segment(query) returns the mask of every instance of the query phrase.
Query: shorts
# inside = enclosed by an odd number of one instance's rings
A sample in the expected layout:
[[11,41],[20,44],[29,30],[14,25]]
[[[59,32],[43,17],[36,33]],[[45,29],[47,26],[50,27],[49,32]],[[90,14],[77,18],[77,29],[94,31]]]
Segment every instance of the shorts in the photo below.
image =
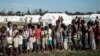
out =
[[2,45],[3,47],[7,47],[7,40],[2,40]]
[[8,44],[7,47],[8,48],[12,48],[14,46],[12,44]]
[[53,39],[53,45],[56,46],[56,39]]
[[14,43],[14,47],[16,48],[20,47],[18,45],[18,43]]
[[22,45],[19,45],[19,50],[22,50]]
[[60,37],[57,37],[56,41],[57,43],[61,43],[61,41]]
[[33,49],[33,43],[29,42],[27,44],[27,50]]
[[39,39],[37,39],[36,42],[37,45],[40,45],[41,44]]
[[27,47],[27,39],[23,39],[23,48],[26,49]]
[[52,40],[48,40],[48,45],[52,45]]

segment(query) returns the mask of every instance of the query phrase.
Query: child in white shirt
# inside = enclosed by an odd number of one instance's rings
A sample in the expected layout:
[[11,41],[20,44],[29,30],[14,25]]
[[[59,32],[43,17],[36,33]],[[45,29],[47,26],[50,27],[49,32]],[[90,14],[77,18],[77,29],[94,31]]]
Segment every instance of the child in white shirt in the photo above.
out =
[[21,30],[19,30],[18,38],[19,40],[18,45],[19,43],[19,49],[20,53],[22,53],[22,49],[23,39],[23,31]]
[[7,40],[7,44],[9,52],[9,55],[12,56],[13,48],[12,50],[13,45],[13,41],[11,35],[10,37],[10,33],[8,33]]
[[19,45],[18,47],[19,42],[18,33],[18,31],[13,38],[13,43],[15,51],[15,55],[18,56],[18,49]]

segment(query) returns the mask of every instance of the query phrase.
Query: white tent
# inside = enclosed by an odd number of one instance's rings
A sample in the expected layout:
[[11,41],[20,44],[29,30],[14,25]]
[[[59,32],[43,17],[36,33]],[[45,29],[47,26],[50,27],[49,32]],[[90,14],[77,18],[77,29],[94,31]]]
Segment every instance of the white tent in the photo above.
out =
[[54,25],[56,25],[56,20],[58,20],[59,16],[62,16],[63,20],[63,23],[67,24],[65,25],[71,24],[72,18],[72,17],[67,15],[64,13],[47,13],[41,17],[41,21],[42,21],[44,25],[48,25],[50,23]]
[[7,23],[9,21],[14,22],[22,22],[20,20],[20,16],[3,16],[3,17]]
[[0,22],[4,22],[5,20],[1,15],[0,18]]
[[100,20],[100,14],[91,14],[90,19],[91,17],[91,20],[95,21],[96,17],[98,16]]
[[74,19],[77,17],[75,16],[80,17],[82,18],[80,19],[84,19],[87,23],[90,19],[91,21],[90,16],[91,15],[71,15],[73,18]]
[[25,22],[26,19],[28,23],[29,21],[30,23],[31,18],[33,23],[38,23],[41,16],[39,15],[25,15],[21,21],[24,22]]

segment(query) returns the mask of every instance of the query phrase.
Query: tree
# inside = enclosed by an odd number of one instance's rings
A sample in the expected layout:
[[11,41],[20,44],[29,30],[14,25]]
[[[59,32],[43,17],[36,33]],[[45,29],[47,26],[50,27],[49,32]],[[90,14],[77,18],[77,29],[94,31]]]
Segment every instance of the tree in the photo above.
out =
[[16,15],[20,16],[21,15],[21,11],[17,11],[16,14]]
[[81,13],[77,11],[78,12],[72,13],[75,15],[80,15]]
[[8,11],[7,15],[14,15],[13,11]]
[[5,15],[6,15],[5,11],[0,11],[0,15],[4,16]]
[[85,14],[89,15],[95,13],[93,12],[86,12]]
[[65,12],[66,14],[70,15],[74,14],[73,13],[66,11]]
[[100,14],[100,11],[97,11],[97,14]]
[[26,14],[31,15],[29,8]]

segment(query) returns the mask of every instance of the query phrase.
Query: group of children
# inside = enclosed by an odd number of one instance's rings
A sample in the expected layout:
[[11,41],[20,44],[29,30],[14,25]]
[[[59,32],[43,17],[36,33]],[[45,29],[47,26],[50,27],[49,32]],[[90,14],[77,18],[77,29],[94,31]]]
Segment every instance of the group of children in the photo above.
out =
[[8,52],[8,55],[13,56],[13,54],[17,56],[19,56],[19,54],[23,53],[40,52],[56,51],[60,52],[58,51],[70,50],[68,51],[74,50],[85,49],[89,49],[93,50],[100,49],[100,23],[97,19],[94,24],[93,21],[90,20],[86,25],[86,23],[83,19],[82,21],[80,17],[76,17],[76,19],[72,20],[72,24],[69,24],[67,27],[65,24],[64,25],[60,19],[59,18],[56,22],[56,26],[54,26],[51,24],[50,23],[47,27],[46,25],[45,27],[40,24],[41,25],[32,25],[32,23],[28,23],[30,24],[24,26],[23,29],[18,29],[17,25],[15,24],[11,25],[13,24],[10,22],[8,22],[7,27],[3,26],[2,28],[1,26],[0,34],[0,38],[2,46],[2,48],[4,56],[6,56]]

